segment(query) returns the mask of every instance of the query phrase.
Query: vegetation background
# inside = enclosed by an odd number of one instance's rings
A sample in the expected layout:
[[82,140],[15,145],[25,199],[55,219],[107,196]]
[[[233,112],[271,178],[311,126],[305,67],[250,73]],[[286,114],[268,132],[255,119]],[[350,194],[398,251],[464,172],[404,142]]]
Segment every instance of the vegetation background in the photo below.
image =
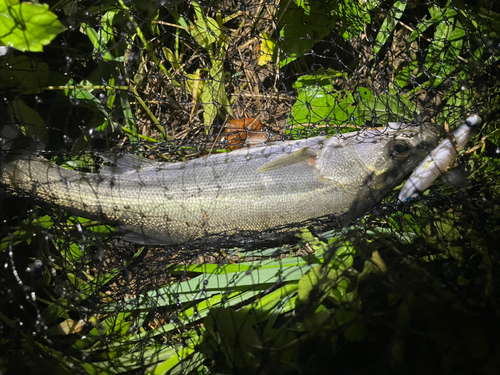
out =
[[252,247],[243,237],[236,248],[223,243],[199,246],[143,247],[121,241],[110,227],[2,191],[0,215],[0,372],[32,374],[297,373],[497,374],[500,370],[500,298],[499,294],[500,190],[499,171],[500,7],[495,1],[439,0],[288,0],[208,1],[64,0],[42,3],[0,0],[0,89],[4,110],[19,124],[24,134],[43,145],[43,155],[59,165],[88,172],[100,170],[99,151],[130,152],[168,162],[186,160],[216,152],[226,152],[264,137],[279,140],[347,132],[397,121],[419,123],[427,120],[454,129],[470,114],[479,113],[484,122],[454,171],[425,192],[422,198],[402,204],[394,194],[346,228],[331,227],[328,232],[316,233],[306,229],[283,242]]

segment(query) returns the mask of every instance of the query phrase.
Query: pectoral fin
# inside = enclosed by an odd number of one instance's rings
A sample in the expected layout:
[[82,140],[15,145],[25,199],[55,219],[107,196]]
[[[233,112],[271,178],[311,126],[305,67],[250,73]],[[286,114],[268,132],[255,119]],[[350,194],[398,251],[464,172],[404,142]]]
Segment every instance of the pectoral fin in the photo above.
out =
[[256,170],[259,172],[267,172],[298,163],[306,160],[312,158],[314,161],[318,156],[316,152],[312,150],[308,147],[305,147],[291,153],[282,155],[267,163],[263,165]]

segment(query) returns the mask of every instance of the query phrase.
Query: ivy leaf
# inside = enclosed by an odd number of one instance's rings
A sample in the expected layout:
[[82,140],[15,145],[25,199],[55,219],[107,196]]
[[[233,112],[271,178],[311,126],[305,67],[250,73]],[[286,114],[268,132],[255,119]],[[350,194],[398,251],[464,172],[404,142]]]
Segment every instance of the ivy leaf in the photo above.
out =
[[17,49],[21,51],[42,52],[43,46],[49,44],[57,34],[67,30],[60,22],[55,14],[49,11],[49,6],[46,4],[19,3],[14,1],[8,1],[2,0],[0,3],[0,44],[9,46]]

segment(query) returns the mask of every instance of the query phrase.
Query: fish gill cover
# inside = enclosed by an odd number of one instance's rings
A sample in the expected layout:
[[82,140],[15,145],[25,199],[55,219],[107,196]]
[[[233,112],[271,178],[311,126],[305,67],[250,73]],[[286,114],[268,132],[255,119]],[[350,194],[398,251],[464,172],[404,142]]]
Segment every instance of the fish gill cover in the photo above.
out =
[[345,139],[344,133],[372,134],[365,130],[395,122],[419,125],[432,122],[452,132],[469,116],[477,113],[484,121],[458,158],[458,166],[412,201],[401,203],[397,198],[403,179],[375,207],[365,207],[361,216],[317,218],[304,227],[271,229],[259,240],[244,233],[176,245],[148,246],[125,241],[112,223],[80,217],[4,186],[0,192],[0,373],[49,374],[176,374],[180,373],[273,374],[362,373],[495,374],[500,372],[500,272],[499,257],[500,227],[499,134],[500,78],[500,6],[492,1],[293,0],[267,1],[52,1],[47,4],[0,0],[0,89],[2,97],[2,166],[21,151],[7,143],[14,122],[32,151],[49,162],[71,170],[95,173],[112,170],[116,155],[132,154],[168,163],[186,161],[263,143],[325,136]]

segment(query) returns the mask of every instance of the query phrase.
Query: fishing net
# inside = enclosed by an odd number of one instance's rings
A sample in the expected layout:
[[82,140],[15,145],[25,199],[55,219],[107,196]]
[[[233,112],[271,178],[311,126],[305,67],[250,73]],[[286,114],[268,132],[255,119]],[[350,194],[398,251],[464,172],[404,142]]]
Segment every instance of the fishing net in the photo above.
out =
[[322,219],[320,227],[290,228],[286,236],[258,243],[243,235],[207,242],[167,246],[144,246],[124,241],[111,225],[76,216],[25,196],[14,196],[6,186],[1,191],[0,373],[146,374],[183,373],[316,374],[320,373],[495,374],[500,371],[500,298],[499,294],[500,188],[499,176],[500,6],[494,1],[269,0],[225,1],[52,1],[47,5],[0,0],[0,79],[2,122],[15,121],[44,157],[67,168],[96,173],[103,166],[102,153],[131,153],[166,162],[184,161],[265,142],[307,138],[322,135],[336,137],[393,122],[434,123],[453,131],[471,114],[479,114],[484,121],[459,158],[458,166],[414,200],[399,203],[396,190],[359,218],[350,220]]

